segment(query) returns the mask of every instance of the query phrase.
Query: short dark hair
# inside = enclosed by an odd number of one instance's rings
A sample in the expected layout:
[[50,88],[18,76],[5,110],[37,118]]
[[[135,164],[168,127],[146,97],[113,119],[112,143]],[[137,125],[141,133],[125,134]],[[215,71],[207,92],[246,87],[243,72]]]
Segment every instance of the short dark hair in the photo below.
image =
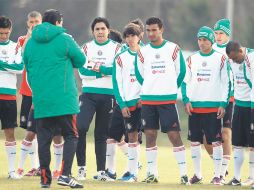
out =
[[63,16],[58,10],[52,9],[48,9],[50,10],[46,10],[43,16],[42,22],[46,22],[50,23],[54,25],[57,23],[55,22],[61,22],[63,18]]
[[163,23],[161,19],[157,17],[151,17],[146,20],[146,25],[150,25],[157,24],[161,30],[162,26],[163,28]]
[[11,19],[5,16],[0,16],[0,28],[10,28],[8,29],[12,28],[12,21],[10,20]]
[[240,50],[241,46],[239,42],[233,41],[229,41],[226,47],[226,53],[228,56],[231,52],[235,52],[238,53]]
[[91,26],[91,30],[94,31],[94,28],[97,23],[103,22],[106,26],[109,30],[110,29],[110,25],[108,20],[106,18],[100,17],[96,17],[92,22]]
[[131,23],[135,24],[139,26],[141,30],[141,32],[144,32],[144,25],[140,18],[138,18],[133,20],[129,23]]
[[114,29],[110,29],[109,39],[110,39],[116,42],[121,43],[122,43],[123,39],[122,41],[122,36],[120,32],[119,31]]
[[135,35],[140,37],[141,31],[140,27],[136,24],[132,23],[129,23],[131,24],[126,25],[124,29],[123,35],[124,39],[129,35]]

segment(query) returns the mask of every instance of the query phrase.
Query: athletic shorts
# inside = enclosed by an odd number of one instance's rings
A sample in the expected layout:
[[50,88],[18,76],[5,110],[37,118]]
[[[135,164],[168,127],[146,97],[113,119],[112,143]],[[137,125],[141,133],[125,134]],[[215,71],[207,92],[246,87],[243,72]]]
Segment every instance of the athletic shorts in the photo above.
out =
[[17,105],[16,100],[0,100],[0,114],[1,128],[4,129],[13,128],[17,127]]
[[233,109],[234,105],[233,107],[233,102],[229,102],[228,106],[225,108],[225,114],[222,120],[223,120],[223,128],[232,128],[232,121]]
[[32,105],[32,98],[33,97],[29,96],[22,95],[22,100],[20,114],[20,127],[26,129],[27,129],[28,120],[30,109]]

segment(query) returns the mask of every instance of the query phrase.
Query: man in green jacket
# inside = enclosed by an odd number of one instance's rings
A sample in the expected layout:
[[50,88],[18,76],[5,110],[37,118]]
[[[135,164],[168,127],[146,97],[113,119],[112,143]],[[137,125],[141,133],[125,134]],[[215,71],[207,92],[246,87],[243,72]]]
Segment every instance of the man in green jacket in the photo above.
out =
[[78,138],[78,134],[76,126],[76,114],[79,113],[78,98],[78,93],[74,73],[74,68],[78,68],[82,67],[86,59],[80,48],[71,36],[65,33],[65,29],[62,26],[63,20],[62,15],[59,11],[51,9],[45,12],[43,18],[43,23],[34,28],[31,39],[28,41],[24,51],[23,58],[28,74],[28,81],[31,87],[33,93],[34,115],[36,121],[38,144],[38,148],[41,171],[41,188],[49,188],[52,180],[51,176],[51,172],[49,167],[50,163],[50,144],[51,144],[54,131],[60,128],[65,141],[64,145],[62,165],[62,174],[58,179],[58,185],[70,186],[72,188],[83,188],[83,185],[78,183],[76,180],[70,177],[72,164],[77,145]]

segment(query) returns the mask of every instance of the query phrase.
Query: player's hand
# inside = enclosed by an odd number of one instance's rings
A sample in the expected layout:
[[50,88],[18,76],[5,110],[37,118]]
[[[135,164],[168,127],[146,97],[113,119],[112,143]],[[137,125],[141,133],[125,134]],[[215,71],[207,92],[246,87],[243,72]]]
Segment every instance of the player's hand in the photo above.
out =
[[87,66],[87,69],[92,70],[96,72],[99,72],[100,70],[101,63],[97,62],[96,62],[89,60],[86,66]]
[[217,113],[217,119],[222,119],[224,117],[225,113],[225,109],[223,107],[219,107]]
[[35,27],[33,25],[29,27],[27,31],[26,37],[29,39],[31,37],[33,28]]
[[185,107],[185,112],[190,116],[193,114],[191,113],[193,110],[191,103],[190,102],[186,104]]
[[131,115],[130,111],[128,107],[126,107],[122,109],[122,114],[124,118],[130,118],[131,116]]

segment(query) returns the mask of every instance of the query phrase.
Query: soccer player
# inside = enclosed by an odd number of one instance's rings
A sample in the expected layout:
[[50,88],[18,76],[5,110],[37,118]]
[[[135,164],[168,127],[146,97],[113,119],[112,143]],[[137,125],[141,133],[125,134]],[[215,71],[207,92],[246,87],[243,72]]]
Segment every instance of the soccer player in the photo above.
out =
[[21,74],[23,70],[21,51],[17,52],[16,49],[16,43],[15,43],[9,39],[12,31],[12,22],[9,18],[4,16],[0,16],[0,117],[2,130],[4,131],[5,137],[5,147],[7,155],[8,161],[8,170],[10,179],[17,179],[21,178],[15,173],[16,143],[14,134],[14,130],[17,125],[17,115],[16,92],[16,87],[17,79],[16,74]]
[[225,107],[227,106],[229,97],[229,89],[230,85],[228,73],[228,62],[226,57],[222,54],[213,50],[212,45],[214,42],[214,33],[211,28],[204,26],[199,29],[197,36],[198,40],[199,51],[192,55],[187,60],[188,64],[186,76],[185,80],[182,85],[182,89],[183,101],[185,105],[186,112],[189,116],[188,126],[189,124],[189,139],[191,142],[191,151],[194,168],[194,176],[190,179],[190,183],[193,184],[202,183],[201,160],[201,145],[203,142],[203,136],[205,135],[208,144],[212,144],[213,148],[214,176],[211,183],[217,185],[221,185],[220,174],[222,164],[223,148],[222,150],[221,123],[221,119],[223,118],[225,111]]
[[[223,149],[223,156],[221,172],[220,177],[224,183],[225,179],[231,155],[232,142],[231,144],[232,134],[231,129],[232,125],[231,124],[233,107],[234,99],[233,94],[234,90],[233,85],[233,77],[231,69],[230,71],[230,81],[232,85],[231,84],[230,98],[229,103],[225,110],[225,115],[223,118],[223,124],[222,133],[223,145],[222,143]],[[213,49],[221,53],[227,57],[226,50],[226,46],[230,39],[231,34],[231,30],[230,21],[227,19],[222,19],[218,21],[217,21],[215,25],[214,24],[215,42],[213,45]],[[204,140],[204,145],[210,156],[212,157],[212,146],[208,144]]]
[[134,64],[136,53],[140,49],[139,43],[141,39],[141,30],[139,26],[131,23],[127,25],[124,29],[123,36],[129,48],[124,51],[116,56],[114,64],[113,76],[113,84],[114,94],[118,105],[114,109],[113,116],[109,133],[109,137],[107,140],[107,171],[109,175],[114,179],[114,174],[116,173],[115,164],[115,158],[116,144],[121,141],[122,136],[127,132],[128,138],[128,170],[121,179],[124,181],[129,182],[133,182],[137,181],[139,148],[138,135],[138,131],[140,131],[141,121],[141,110],[139,102],[140,100],[139,93],[140,95],[140,85],[135,77]]
[[96,17],[91,24],[91,28],[94,38],[92,41],[86,43],[83,47],[84,54],[88,57],[84,67],[79,69],[79,73],[82,80],[82,94],[80,97],[80,112],[77,117],[77,124],[79,132],[79,137],[77,151],[76,153],[78,165],[78,179],[84,180],[86,176],[86,135],[94,115],[96,113],[94,134],[95,140],[95,149],[97,169],[97,175],[95,179],[105,181],[110,180],[110,179],[105,172],[106,156],[106,142],[108,135],[109,122],[113,111],[113,107],[115,102],[113,94],[112,77],[112,70],[114,58],[121,45],[113,41],[108,38],[110,30],[110,26],[108,21],[106,18]]
[[[252,83],[250,73],[250,68],[253,67],[254,61],[254,50],[248,48],[242,47],[238,42],[230,41],[226,47],[226,52],[230,60],[230,64],[233,72],[234,78],[234,92],[235,104],[232,125],[232,139],[234,158],[234,178],[227,184],[235,186],[242,185],[246,186],[251,185],[254,181],[254,130],[253,125],[251,119],[251,93]],[[249,177],[246,181],[241,183],[241,169],[244,159],[244,151],[246,147],[250,147],[249,156]]]
[[74,73],[74,68],[82,67],[86,59],[81,49],[70,35],[66,34],[64,28],[62,28],[63,20],[62,14],[58,10],[50,9],[45,12],[43,16],[42,24],[36,26],[32,32],[32,36],[27,43],[24,51],[23,58],[27,71],[29,84],[30,84],[33,94],[34,116],[36,120],[36,127],[38,142],[38,149],[41,172],[41,188],[50,188],[52,180],[50,168],[50,145],[55,131],[60,129],[64,138],[63,156],[62,163],[61,175],[58,179],[58,185],[68,186],[72,188],[83,188],[83,185],[78,183],[75,179],[71,177],[71,169],[78,141],[78,133],[76,125],[76,115],[79,111],[78,102],[78,93]]
[[[22,177],[24,174],[24,164],[28,154],[30,155],[32,169],[24,176],[35,176],[40,175],[40,170],[37,168],[39,167],[37,149],[38,143],[36,137],[36,131],[35,122],[33,116],[34,112],[33,111],[33,107],[31,110],[32,100],[32,93],[27,80],[26,70],[24,69],[22,77],[22,81],[20,90],[20,94],[22,94],[22,98],[20,118],[20,127],[27,129],[26,137],[23,140],[21,144],[19,163],[17,173]],[[42,17],[40,13],[36,11],[33,11],[28,14],[27,19],[27,24],[28,30],[26,35],[19,37],[17,45],[17,52],[20,49],[24,49],[26,42],[30,39],[33,28],[42,22]],[[53,145],[54,149],[55,161],[55,168],[53,172],[53,178],[58,178],[60,171],[60,166],[62,159],[63,144],[60,130],[58,130],[55,135],[53,139],[54,143]],[[29,109],[31,113],[29,118]]]
[[135,68],[136,77],[141,85],[141,94],[140,94],[142,106],[141,117],[142,125],[146,138],[147,173],[147,178],[142,182],[153,183],[158,182],[157,159],[157,154],[158,150],[156,143],[157,134],[161,125],[161,132],[166,133],[173,146],[173,152],[177,161],[180,170],[181,182],[183,184],[189,184],[187,174],[185,155],[185,148],[181,140],[179,119],[176,105],[177,93],[177,89],[180,87],[185,75],[186,70],[185,63],[182,53],[178,45],[163,39],[163,30],[164,32],[163,24],[160,18],[152,17],[146,20],[146,33],[150,43],[143,47],[139,50],[136,57]]
[[[142,19],[137,18],[129,22],[135,24],[139,26],[141,30],[141,34],[140,37],[141,35],[140,45],[139,43],[140,47],[143,47],[145,45],[142,41],[144,34],[144,25],[142,21],[140,20]],[[123,51],[127,49],[128,48],[128,44],[127,43],[123,43],[125,44],[122,44],[121,51]]]

